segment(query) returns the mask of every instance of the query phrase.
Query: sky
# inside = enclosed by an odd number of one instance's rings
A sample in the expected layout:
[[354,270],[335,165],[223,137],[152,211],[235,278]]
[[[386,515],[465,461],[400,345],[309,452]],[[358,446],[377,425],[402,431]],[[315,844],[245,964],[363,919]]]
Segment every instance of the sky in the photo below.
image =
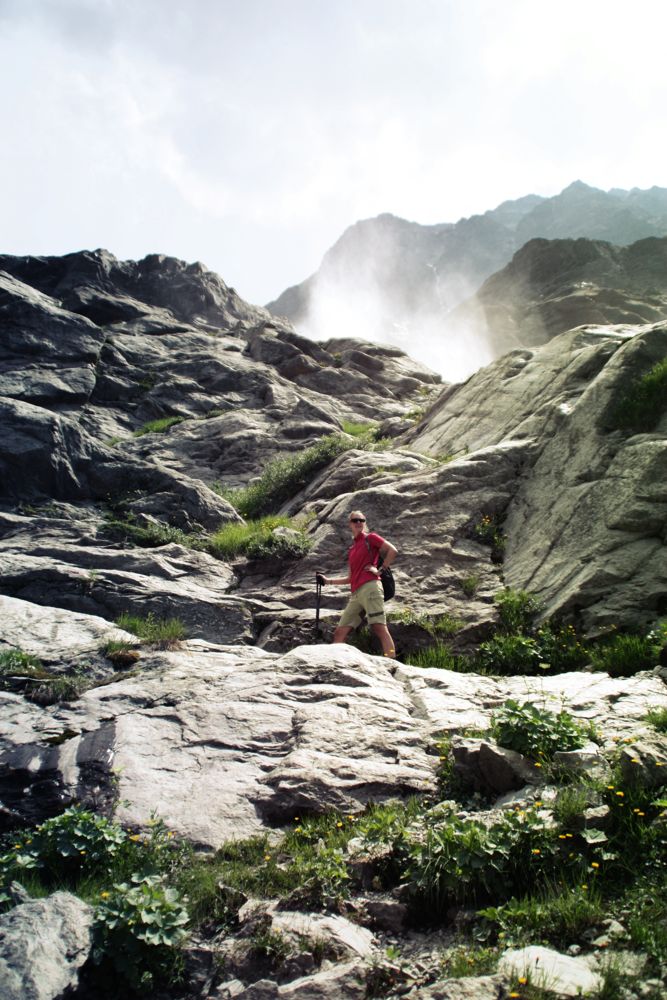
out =
[[205,263],[250,302],[263,304],[316,271],[326,250],[357,220],[388,212],[424,224],[452,222],[529,193],[553,196],[577,178],[602,189],[667,186],[666,79],[664,69],[667,5],[663,0],[559,0],[351,0],[0,0],[0,253],[53,254],[103,247],[125,260],[156,252]]

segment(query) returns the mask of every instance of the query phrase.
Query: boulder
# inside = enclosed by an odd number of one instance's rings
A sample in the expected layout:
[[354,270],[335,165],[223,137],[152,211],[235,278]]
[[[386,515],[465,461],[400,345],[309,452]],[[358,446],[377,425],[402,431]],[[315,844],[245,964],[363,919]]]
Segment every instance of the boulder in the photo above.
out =
[[89,957],[93,916],[93,908],[68,892],[57,892],[45,899],[31,900],[21,904],[0,917],[0,993],[4,1000],[55,1000],[77,986],[79,971]]
[[603,980],[600,974],[592,970],[590,965],[585,959],[561,954],[555,950],[539,946],[529,946],[524,948],[505,952],[500,959],[498,969],[508,977],[529,977],[531,983],[547,992],[558,996],[575,997],[588,993],[593,993],[601,988]]

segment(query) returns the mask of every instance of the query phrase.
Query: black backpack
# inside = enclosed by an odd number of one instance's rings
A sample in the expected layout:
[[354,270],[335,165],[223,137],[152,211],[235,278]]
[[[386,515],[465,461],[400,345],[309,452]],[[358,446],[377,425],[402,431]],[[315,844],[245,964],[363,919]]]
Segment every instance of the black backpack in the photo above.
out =
[[[395,596],[395,580],[392,571],[390,567],[383,567],[383,558],[379,557],[377,565],[380,570],[379,578],[382,585],[384,601],[388,601]],[[364,538],[368,549],[369,555],[372,562],[372,552],[368,538]]]

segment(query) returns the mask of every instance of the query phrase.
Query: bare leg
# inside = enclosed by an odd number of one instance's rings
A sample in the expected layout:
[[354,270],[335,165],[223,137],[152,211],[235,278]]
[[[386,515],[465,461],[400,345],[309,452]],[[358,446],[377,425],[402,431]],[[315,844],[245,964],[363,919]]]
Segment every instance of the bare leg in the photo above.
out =
[[334,633],[333,638],[333,643],[342,643],[346,642],[347,638],[352,630],[352,627],[337,627]]
[[390,658],[395,658],[395,652],[394,643],[386,624],[374,624],[370,626],[377,637],[378,637],[382,646],[383,655]]

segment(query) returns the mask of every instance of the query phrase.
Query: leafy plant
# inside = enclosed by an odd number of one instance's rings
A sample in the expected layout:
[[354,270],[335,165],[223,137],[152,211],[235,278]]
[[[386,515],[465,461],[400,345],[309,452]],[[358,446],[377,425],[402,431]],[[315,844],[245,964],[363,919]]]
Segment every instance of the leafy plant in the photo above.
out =
[[513,897],[503,904],[481,910],[480,915],[491,923],[504,939],[504,945],[512,947],[521,946],[538,941],[558,947],[564,947],[581,936],[590,928],[600,923],[605,918],[605,908],[601,894],[595,887],[585,889],[579,884],[572,886],[556,882],[544,881],[535,892],[521,898]]
[[151,612],[146,617],[142,617],[125,613],[121,614],[115,622],[119,627],[128,632],[135,634],[148,644],[163,649],[172,648],[185,638],[185,626],[178,618],[158,619]]
[[42,663],[40,659],[19,649],[10,649],[0,652],[0,674],[8,674],[14,672],[22,672],[39,671],[43,669]]
[[[300,523],[287,517],[275,515],[268,515],[256,520],[249,520],[244,523],[232,522],[224,525],[208,539],[207,549],[219,558],[228,559],[238,555],[243,555],[250,559],[272,558],[279,559],[293,559],[300,558],[308,552],[311,546],[311,542]],[[283,532],[276,529],[289,529]]]
[[174,888],[165,885],[163,878],[157,875],[140,875],[136,874],[127,882],[114,884],[111,890],[102,892],[95,916],[93,959],[97,964],[103,963],[111,968],[130,988],[139,992],[147,992],[160,983],[177,979],[180,965],[179,949],[188,936],[186,925],[189,919],[184,900]]
[[514,811],[506,814],[498,821],[488,826],[481,822],[450,815],[445,822],[427,826],[425,833],[411,845],[407,875],[410,880],[410,887],[419,904],[437,914],[453,902],[469,905],[488,898],[505,898],[510,888],[532,885],[538,877],[551,870],[558,851],[552,832],[544,820],[533,811]]
[[499,745],[519,752],[531,758],[541,757],[545,760],[551,760],[555,752],[574,750],[585,745],[587,738],[586,730],[565,710],[555,713],[527,702],[520,704],[513,700],[508,700],[503,707],[493,715],[490,733]]
[[634,381],[622,397],[612,415],[612,426],[619,429],[638,431],[651,431],[667,410],[667,359],[663,359],[655,364],[648,372]]
[[532,595],[525,591],[517,591],[510,588],[506,588],[495,595],[494,600],[498,608],[500,630],[507,635],[530,630],[536,617],[540,610],[541,606],[538,600]]
[[75,807],[70,807],[58,816],[45,821],[30,832],[25,832],[18,837],[10,850],[0,858],[0,871],[5,879],[16,876],[23,870],[38,870],[47,881],[57,878],[73,877],[83,872],[109,872],[116,856],[126,843],[128,835],[120,826],[90,811]]
[[521,634],[509,635],[500,634],[480,644],[478,651],[478,662],[486,671],[503,675],[522,674],[532,675],[547,669],[548,665],[542,660],[540,648],[536,639]]
[[135,437],[142,436],[148,433],[163,433],[171,427],[184,421],[185,418],[181,416],[173,416],[153,420],[145,423],[142,427],[133,432]]

